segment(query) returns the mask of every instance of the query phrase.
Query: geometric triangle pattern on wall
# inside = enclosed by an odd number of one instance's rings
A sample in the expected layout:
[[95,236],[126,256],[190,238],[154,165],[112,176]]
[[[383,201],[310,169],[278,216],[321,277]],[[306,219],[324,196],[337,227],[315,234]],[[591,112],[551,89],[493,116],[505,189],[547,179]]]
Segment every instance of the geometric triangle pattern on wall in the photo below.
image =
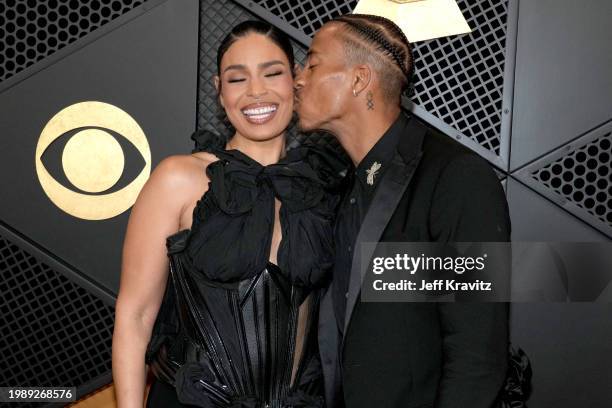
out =
[[512,174],[512,176],[551,200],[579,218],[612,237],[612,121],[534,161]]

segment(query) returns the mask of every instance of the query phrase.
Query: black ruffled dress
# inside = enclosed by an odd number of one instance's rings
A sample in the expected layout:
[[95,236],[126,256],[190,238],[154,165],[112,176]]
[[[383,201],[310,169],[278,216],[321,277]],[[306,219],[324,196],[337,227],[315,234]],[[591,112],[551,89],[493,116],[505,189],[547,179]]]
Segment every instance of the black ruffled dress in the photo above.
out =
[[[192,227],[167,237],[170,272],[166,290],[145,358],[161,388],[175,390],[176,406],[223,407],[320,407],[324,405],[322,376],[317,347],[318,288],[324,286],[329,276],[333,258],[332,225],[335,208],[339,199],[337,192],[343,164],[332,155],[319,149],[300,147],[293,149],[277,164],[263,166],[238,150],[225,150],[215,138],[205,135],[196,141],[196,151],[209,151],[221,159],[208,166],[209,188],[194,207]],[[309,295],[305,337],[295,378],[292,384],[299,307]],[[268,262],[274,221],[274,197],[281,201],[280,218],[282,237],[277,255],[278,265]],[[149,393],[149,406],[167,406],[168,402],[155,401],[160,391]]]

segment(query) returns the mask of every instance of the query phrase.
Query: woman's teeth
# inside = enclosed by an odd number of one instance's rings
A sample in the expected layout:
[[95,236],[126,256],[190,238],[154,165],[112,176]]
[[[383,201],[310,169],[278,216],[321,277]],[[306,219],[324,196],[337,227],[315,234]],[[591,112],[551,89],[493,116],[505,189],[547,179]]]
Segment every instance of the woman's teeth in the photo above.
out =
[[260,124],[266,122],[273,116],[277,109],[277,106],[271,106],[246,109],[243,109],[242,112],[246,117],[249,122]]

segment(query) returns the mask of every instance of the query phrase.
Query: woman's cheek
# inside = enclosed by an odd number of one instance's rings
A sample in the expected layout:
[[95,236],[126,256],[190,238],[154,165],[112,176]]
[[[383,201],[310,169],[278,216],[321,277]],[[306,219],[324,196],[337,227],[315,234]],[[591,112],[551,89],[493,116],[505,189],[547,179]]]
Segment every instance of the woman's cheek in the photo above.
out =
[[287,75],[287,79],[283,81],[283,87],[286,91],[287,94],[293,94],[293,88],[294,90],[293,83],[294,83],[292,77],[288,76]]

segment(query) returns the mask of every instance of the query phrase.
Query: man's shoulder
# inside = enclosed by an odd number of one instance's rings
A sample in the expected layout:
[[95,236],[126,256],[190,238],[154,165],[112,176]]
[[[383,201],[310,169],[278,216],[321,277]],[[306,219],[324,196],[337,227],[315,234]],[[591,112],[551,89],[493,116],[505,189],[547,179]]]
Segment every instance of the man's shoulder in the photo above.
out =
[[[442,169],[455,162],[461,162],[468,163],[473,162],[490,167],[484,158],[446,134],[426,123],[420,118],[413,116],[410,120],[414,120],[413,127],[415,124],[423,136],[421,148],[422,154],[420,161],[420,167],[431,170]],[[410,143],[410,139],[405,139],[405,143]]]
[[465,156],[475,156],[480,157],[476,153],[463,145],[453,138],[437,129],[426,124],[421,121],[421,125],[425,127],[426,131],[423,143],[423,152],[430,158],[436,158],[445,162],[447,162],[455,158]]
[[436,185],[440,183],[466,185],[466,180],[470,180],[470,184],[480,186],[486,184],[494,184],[499,182],[491,164],[478,154],[439,130],[427,124],[418,118],[414,117],[423,134],[423,139],[421,148],[422,154],[420,159],[416,176],[428,184],[432,183]]

